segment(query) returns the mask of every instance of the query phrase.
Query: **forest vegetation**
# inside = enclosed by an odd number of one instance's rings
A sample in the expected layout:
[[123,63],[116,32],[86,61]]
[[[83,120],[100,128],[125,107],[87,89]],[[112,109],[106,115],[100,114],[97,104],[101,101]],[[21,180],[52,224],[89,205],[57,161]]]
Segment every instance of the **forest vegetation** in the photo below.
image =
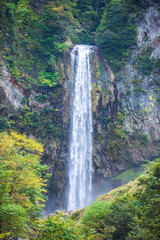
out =
[[0,12],[1,16],[1,40],[0,49],[4,59],[16,82],[18,82],[27,87],[33,86],[38,87],[54,87],[60,81],[60,71],[58,68],[58,61],[63,58],[64,53],[68,51],[71,46],[67,43],[71,41],[74,44],[97,44],[103,53],[115,68],[118,70],[126,57],[128,57],[130,48],[135,44],[136,32],[134,21],[134,17],[132,17],[131,12],[138,11],[140,7],[136,0],[122,1],[124,0],[114,0],[110,1],[102,0],[93,1],[93,0],[72,1],[66,0],[51,1],[46,1],[41,10],[33,9],[32,1],[26,0],[13,1],[7,0],[0,0],[1,8]]
[[[42,164],[42,156],[45,144],[54,138],[57,142],[62,136],[62,114],[57,108],[45,107],[39,112],[31,109],[27,95],[33,90],[40,90],[44,93],[36,98],[36,102],[52,101],[52,97],[47,96],[46,91],[52,91],[60,103],[62,94],[60,87],[63,77],[60,67],[67,52],[76,44],[82,44],[97,45],[114,72],[118,73],[123,67],[125,62],[131,57],[131,52],[135,48],[137,37],[137,31],[135,21],[136,17],[141,15],[143,7],[140,0],[49,0],[45,1],[21,0],[0,0],[0,68],[3,60],[12,75],[12,80],[15,85],[22,86],[25,92],[24,106],[15,116],[0,116],[0,239],[7,239],[11,237],[19,237],[32,240],[42,239],[47,240],[57,239],[66,240],[78,239],[99,240],[160,240],[160,158],[146,165],[146,170],[138,177],[127,184],[99,197],[95,202],[85,209],[79,210],[68,216],[64,212],[43,218],[42,214],[47,196],[47,182],[50,177],[48,164]],[[138,68],[146,75],[150,74],[154,66],[159,67],[159,62],[150,60],[151,48],[144,50],[144,55],[139,57],[139,63]],[[3,106],[0,111],[4,111],[7,106]]]
[[[11,80],[17,87],[22,87],[25,94],[23,101],[25,108],[19,110],[19,114],[12,116],[4,114],[6,106],[4,104],[0,120],[0,130],[3,131],[9,129],[13,129],[22,133],[31,133],[42,140],[59,139],[63,136],[62,129],[62,112],[56,108],[48,108],[47,106],[39,112],[35,110],[33,111],[29,105],[29,97],[32,90],[42,92],[42,96],[35,97],[35,100],[40,104],[44,102],[53,102],[53,97],[48,94],[50,90],[59,103],[62,101],[62,92],[61,85],[63,81],[63,74],[62,65],[65,55],[74,44],[89,44],[97,45],[105,58],[106,58],[112,68],[116,72],[121,70],[125,61],[131,56],[131,50],[136,43],[136,28],[134,20],[135,16],[133,12],[140,14],[142,8],[138,0],[130,0],[126,1],[120,0],[79,0],[37,1],[23,0],[0,0],[1,7],[0,12],[1,20],[0,25],[1,29],[0,36],[0,48],[1,56],[12,76]],[[1,67],[3,63],[1,59]]]
[[1,180],[0,187],[0,239],[5,239],[10,236],[17,236],[29,239],[43,239],[47,240],[58,239],[80,239],[135,240],[146,240],[151,239],[158,240],[160,236],[160,197],[160,159],[145,165],[146,170],[137,178],[127,184],[101,196],[92,204],[84,209],[76,211],[68,217],[65,212],[59,213],[55,216],[51,214],[46,218],[40,219],[40,213],[43,207],[46,178],[45,172],[48,166],[40,164],[40,156],[43,150],[42,145],[31,139],[27,139],[25,135],[20,135],[15,132],[11,132],[10,134],[4,133],[1,134],[0,149],[1,154],[0,171],[0,176]]

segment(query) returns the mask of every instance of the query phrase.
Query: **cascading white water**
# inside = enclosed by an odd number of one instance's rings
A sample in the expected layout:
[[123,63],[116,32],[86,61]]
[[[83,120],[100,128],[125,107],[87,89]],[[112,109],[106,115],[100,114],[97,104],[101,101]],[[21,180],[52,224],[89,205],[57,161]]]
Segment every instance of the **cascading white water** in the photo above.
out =
[[92,184],[92,134],[93,130],[92,121],[92,111],[91,92],[92,88],[91,79],[90,58],[90,54],[92,50],[93,46],[82,45],[78,45],[74,47],[71,53],[72,83],[72,103],[71,122],[70,143],[69,176],[69,185],[68,206],[68,210],[74,210],[85,207],[91,202]]

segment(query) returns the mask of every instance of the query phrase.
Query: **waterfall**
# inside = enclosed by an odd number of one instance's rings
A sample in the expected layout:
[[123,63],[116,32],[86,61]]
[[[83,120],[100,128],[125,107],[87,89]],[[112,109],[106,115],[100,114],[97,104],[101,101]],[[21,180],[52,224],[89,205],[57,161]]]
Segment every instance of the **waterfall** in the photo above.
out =
[[91,202],[92,184],[92,134],[93,130],[92,121],[92,111],[91,92],[92,88],[91,79],[90,58],[90,54],[94,46],[80,45],[76,45],[73,49],[71,53],[72,83],[72,99],[71,122],[70,140],[69,153],[69,183],[68,206],[68,210],[74,210],[85,207]]

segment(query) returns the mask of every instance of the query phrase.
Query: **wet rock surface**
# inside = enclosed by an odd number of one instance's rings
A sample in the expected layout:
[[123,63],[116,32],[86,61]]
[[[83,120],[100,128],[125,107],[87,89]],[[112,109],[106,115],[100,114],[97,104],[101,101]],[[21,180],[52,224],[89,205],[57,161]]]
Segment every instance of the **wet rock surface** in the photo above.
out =
[[[92,69],[92,101],[93,123],[94,130],[93,135],[93,180],[94,198],[99,195],[114,188],[120,184],[112,179],[124,171],[132,167],[136,168],[147,160],[153,160],[159,156],[160,128],[160,101],[159,97],[160,89],[160,69],[159,65],[155,63],[160,57],[160,5],[158,1],[145,0],[140,2],[143,7],[143,12],[141,17],[136,19],[136,24],[138,29],[137,46],[134,47],[131,59],[125,65],[122,71],[118,74],[114,74],[107,61],[103,59],[100,52],[94,47],[91,55]],[[71,93],[71,78],[70,57],[68,52],[63,63],[60,63],[62,72],[62,79],[60,84],[61,92],[59,104],[52,93],[44,92],[50,96],[48,101],[39,104],[35,99],[41,96],[42,92],[37,92],[31,91],[29,98],[29,107],[37,111],[44,108],[52,105],[62,113],[62,135],[58,141],[50,141],[44,152],[43,162],[51,164],[50,172],[52,176],[49,183],[48,190],[49,197],[46,208],[47,213],[51,212],[55,209],[65,209],[68,190],[68,149],[70,125]],[[19,108],[23,107],[22,101],[24,94],[24,89],[20,86],[16,85],[5,65],[3,59],[1,59],[0,96],[0,105],[3,117],[16,112]],[[145,72],[147,67],[143,66],[142,57],[146,54],[146,49],[150,52],[148,59],[154,62],[155,65]],[[44,1],[31,1],[33,7],[41,9]],[[2,108],[5,104],[8,108]]]

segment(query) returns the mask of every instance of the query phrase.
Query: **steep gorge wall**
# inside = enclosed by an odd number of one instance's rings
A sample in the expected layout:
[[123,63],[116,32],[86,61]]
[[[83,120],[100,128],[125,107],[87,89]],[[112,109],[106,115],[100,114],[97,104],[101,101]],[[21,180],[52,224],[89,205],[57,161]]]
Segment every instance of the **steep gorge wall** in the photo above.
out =
[[[119,91],[118,98],[125,115],[124,122],[124,129],[129,132],[130,137],[129,142],[130,147],[129,152],[133,163],[138,164],[147,159],[153,159],[158,156],[158,151],[160,136],[160,110],[159,106],[160,76],[160,45],[159,41],[160,31],[159,33],[160,25],[160,5],[149,0],[149,4],[143,14],[143,20],[137,19],[138,34],[137,41],[137,48],[132,52],[131,60],[127,62],[123,70],[118,77],[117,87]],[[139,147],[133,147],[140,143],[142,143]]]
[[[114,111],[115,97],[114,74],[108,65],[106,65],[98,49],[98,48],[93,47],[93,51],[91,54],[91,63],[92,85],[92,98],[93,120],[94,132],[93,136],[94,140],[93,147],[94,145],[93,155],[95,183],[99,177],[98,171],[104,172],[106,161],[107,155],[103,159],[98,154],[98,145],[99,139],[96,137],[102,129],[103,127],[99,120],[100,120],[101,116],[101,111],[107,108],[108,116]],[[71,75],[70,54],[68,53],[65,58],[64,71],[65,72],[64,76],[65,76],[63,84],[63,106],[62,110],[63,114],[63,129],[66,134],[64,139],[61,139],[61,146],[63,145],[63,151],[61,147],[61,149],[58,156],[56,154],[56,150],[55,152],[53,167],[53,177],[51,181],[49,195],[49,200],[47,204],[47,212],[57,208],[62,208],[62,209],[66,207],[66,203],[68,191],[68,165],[69,155],[68,157],[69,149],[69,140],[70,122],[71,106],[72,102],[71,95]]]
[[[144,8],[140,16],[136,16],[137,34],[137,45],[133,48],[130,60],[126,62],[122,70],[115,74],[110,70],[106,60],[105,65],[110,77],[105,76],[104,80],[100,80],[97,88],[93,85],[93,90],[95,94],[93,98],[94,140],[94,150],[93,154],[94,170],[94,185],[95,195],[107,191],[116,186],[123,183],[135,177],[141,164],[146,162],[146,160],[153,160],[159,156],[160,138],[160,106],[159,102],[160,84],[160,31],[160,6],[158,2],[152,1],[144,1]],[[95,73],[99,74],[99,70],[94,65]],[[104,76],[104,69],[99,76]],[[107,85],[103,85],[105,81]],[[109,86],[109,82],[113,83]]]

